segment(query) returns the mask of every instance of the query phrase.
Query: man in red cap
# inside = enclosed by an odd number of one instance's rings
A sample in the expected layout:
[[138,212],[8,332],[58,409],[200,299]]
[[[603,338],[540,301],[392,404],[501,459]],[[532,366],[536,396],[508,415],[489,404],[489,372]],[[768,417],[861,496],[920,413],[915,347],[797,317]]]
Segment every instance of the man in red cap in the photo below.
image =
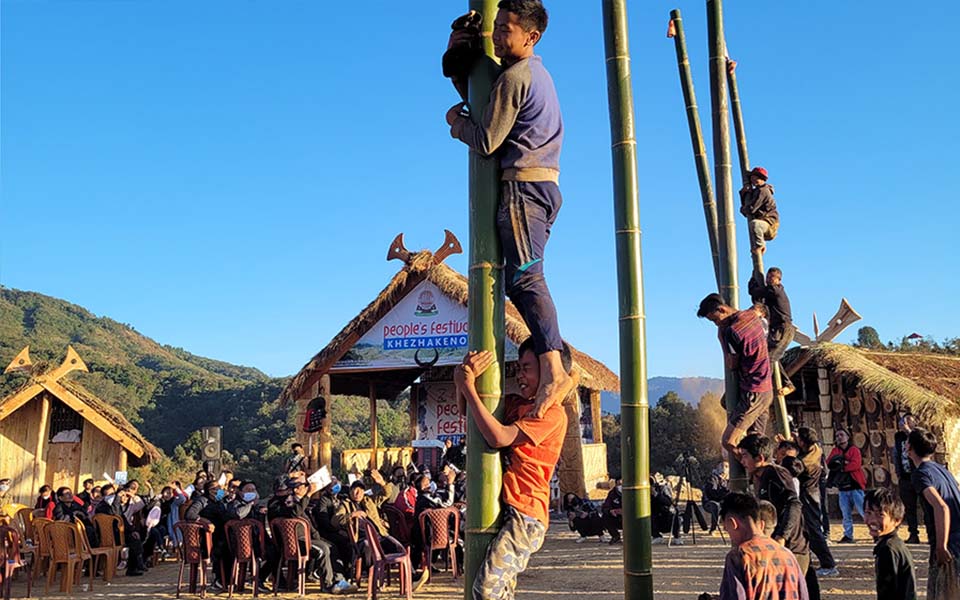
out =
[[765,241],[775,239],[779,223],[779,215],[774,198],[774,187],[767,182],[768,178],[767,170],[762,167],[756,167],[749,174],[750,182],[744,185],[740,191],[741,205],[740,211],[748,220],[751,242],[751,252],[765,253],[766,246]]

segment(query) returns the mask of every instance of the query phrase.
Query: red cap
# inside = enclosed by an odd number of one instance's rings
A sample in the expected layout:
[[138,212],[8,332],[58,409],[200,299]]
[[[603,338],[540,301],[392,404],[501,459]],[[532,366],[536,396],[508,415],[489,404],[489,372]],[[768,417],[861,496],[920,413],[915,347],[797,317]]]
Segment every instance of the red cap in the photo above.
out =
[[762,167],[755,167],[751,172],[751,174],[760,177],[766,181],[768,178],[768,173],[766,169]]

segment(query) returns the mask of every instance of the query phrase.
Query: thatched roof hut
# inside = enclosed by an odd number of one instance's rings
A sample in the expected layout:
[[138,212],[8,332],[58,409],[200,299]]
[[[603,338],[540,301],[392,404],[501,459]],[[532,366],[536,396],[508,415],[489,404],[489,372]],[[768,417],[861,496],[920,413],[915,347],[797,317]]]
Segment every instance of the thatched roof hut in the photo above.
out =
[[941,440],[938,456],[953,472],[960,472],[960,452],[955,450],[960,442],[960,358],[947,355],[874,351],[833,343],[821,343],[812,346],[792,349],[783,359],[784,366],[798,390],[786,399],[796,422],[818,428],[828,450],[833,443],[833,433],[838,426],[851,430],[854,444],[862,449],[867,473],[874,486],[896,482],[896,474],[891,461],[893,441],[900,415],[908,411],[917,416],[921,425],[933,430]]
[[74,371],[88,371],[86,366],[73,348],[68,347],[66,360],[57,368],[33,368],[26,348],[15,358],[6,372],[24,372],[29,376],[17,390],[0,400],[0,476],[13,478],[13,496],[21,502],[31,501],[40,485],[67,486],[78,489],[84,479],[103,480],[102,473],[112,476],[117,471],[126,471],[128,466],[140,466],[158,459],[161,455],[122,414],[75,381],[65,378]]
[[[468,279],[443,263],[436,263],[431,252],[424,250],[412,256],[375,299],[341,330],[330,343],[312,358],[291,380],[281,394],[280,401],[286,403],[301,397],[308,388],[331,369],[355,343],[421,282],[427,280],[437,286],[441,292],[466,308],[468,295]],[[619,392],[619,377],[602,363],[573,348],[574,364],[581,372],[581,385],[589,389]],[[391,372],[390,381],[384,381],[378,386],[383,398],[392,398],[420,376],[422,369],[411,369],[404,373]],[[529,336],[529,331],[515,307],[507,300],[505,324],[506,335],[515,344],[519,344]],[[348,377],[333,377],[332,393],[367,395],[367,383],[353,381]]]

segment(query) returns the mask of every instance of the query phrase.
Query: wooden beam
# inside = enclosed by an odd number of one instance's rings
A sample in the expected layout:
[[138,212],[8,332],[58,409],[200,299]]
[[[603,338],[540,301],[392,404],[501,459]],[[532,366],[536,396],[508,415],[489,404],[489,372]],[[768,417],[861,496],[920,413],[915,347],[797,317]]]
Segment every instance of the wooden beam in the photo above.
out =
[[325,465],[332,469],[332,435],[331,431],[333,406],[333,398],[331,388],[331,379],[329,374],[324,374],[320,379],[318,393],[326,399],[326,415],[322,423],[321,429],[319,433],[318,448],[316,468]]
[[378,468],[378,457],[377,459],[378,445],[377,402],[376,385],[372,379],[369,383],[370,422],[371,440],[371,453],[370,468],[374,469]]
[[43,391],[43,386],[38,383],[34,383],[18,392],[6,400],[0,408],[0,420],[5,419],[22,406]]
[[84,372],[89,372],[88,368],[77,352],[71,346],[67,346],[67,354],[64,360],[58,368],[48,375],[44,376],[45,380],[58,381],[70,372],[77,370]]
[[117,471],[127,471],[128,467],[128,455],[125,449],[121,448],[119,452],[117,464]]
[[36,451],[34,455],[34,482],[33,489],[36,490],[42,485],[46,483],[46,466],[43,454],[45,448],[47,444],[49,425],[49,418],[51,410],[51,402],[48,394],[42,393],[39,399],[41,406],[40,418],[37,431]]
[[65,387],[54,381],[43,381],[43,387],[78,413],[86,420],[118,442],[135,456],[139,458],[144,455],[145,449],[140,443],[104,417]]

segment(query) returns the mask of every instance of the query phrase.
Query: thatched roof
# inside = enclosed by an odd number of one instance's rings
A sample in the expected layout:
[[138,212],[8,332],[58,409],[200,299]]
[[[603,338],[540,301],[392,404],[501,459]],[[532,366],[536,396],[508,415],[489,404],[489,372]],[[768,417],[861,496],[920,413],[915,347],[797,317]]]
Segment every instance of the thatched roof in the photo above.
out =
[[960,418],[960,358],[933,354],[869,351],[840,344],[822,343],[806,348],[796,348],[787,353],[783,360],[785,368],[790,372],[791,366],[811,360],[820,366],[827,366],[839,373],[857,378],[860,386],[869,391],[878,393],[922,416],[924,420],[941,424],[948,419]]
[[[15,391],[0,401],[0,420],[13,413],[21,406],[43,392],[49,393],[80,413],[84,418],[123,446],[129,453],[130,464],[135,467],[158,460],[162,455],[160,451],[146,440],[134,426],[121,413],[75,381],[62,378],[55,381],[48,379],[42,371],[34,374]],[[87,412],[86,408],[92,409],[93,413]]]
[[[461,305],[466,307],[468,296],[468,279],[443,263],[435,264],[432,252],[424,250],[412,256],[407,263],[391,280],[378,296],[338,333],[329,344],[311,359],[291,380],[281,394],[280,401],[285,403],[300,397],[308,387],[323,375],[374,325],[423,280],[428,280],[447,296]],[[619,391],[619,378],[606,365],[571,347],[575,365],[581,372],[581,385],[591,389],[611,391]],[[529,336],[529,331],[515,307],[508,300],[505,309],[505,333],[510,340],[518,345]],[[418,373],[408,374],[415,380]]]

